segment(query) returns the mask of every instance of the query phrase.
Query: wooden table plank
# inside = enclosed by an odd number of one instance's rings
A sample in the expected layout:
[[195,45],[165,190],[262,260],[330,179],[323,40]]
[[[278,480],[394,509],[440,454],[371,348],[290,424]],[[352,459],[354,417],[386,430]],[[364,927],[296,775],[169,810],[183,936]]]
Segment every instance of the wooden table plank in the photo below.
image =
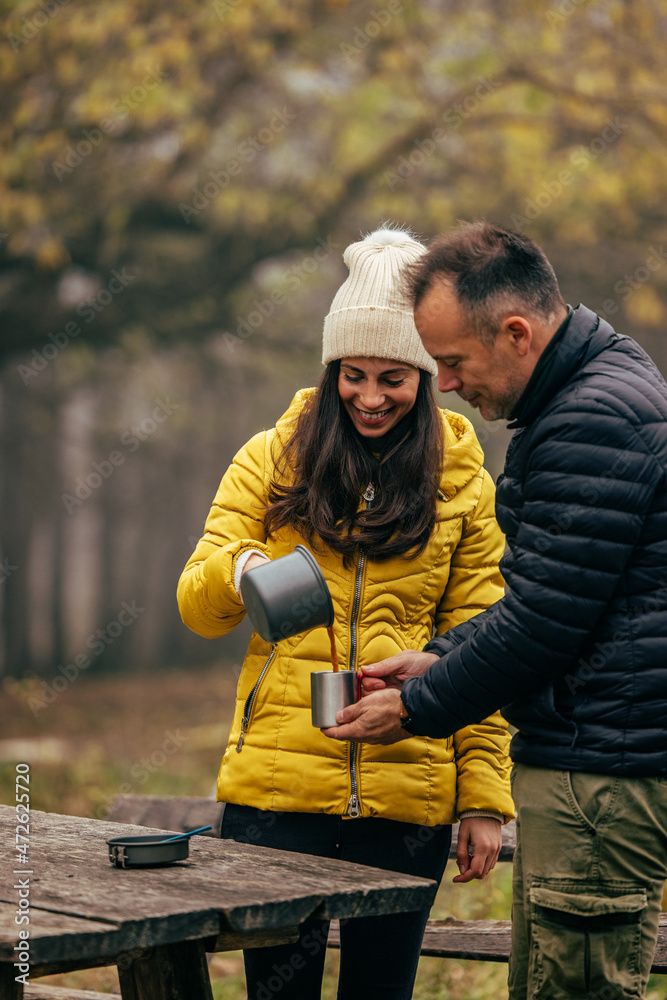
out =
[[[105,840],[118,836],[146,834],[148,829],[31,811],[30,826],[30,906],[36,920],[48,921],[42,911],[104,925],[98,929],[87,927],[59,936],[60,959],[80,960],[118,952],[219,935],[294,927],[314,912],[323,917],[352,917],[420,908],[430,905],[436,890],[435,882],[327,859],[200,837],[192,838],[189,860],[165,868],[121,870],[109,865]],[[0,810],[0,900],[10,905],[17,903],[13,858],[6,847],[15,830],[15,811],[7,806]],[[45,925],[39,935],[31,933],[31,957],[39,964],[53,960],[54,937]],[[16,944],[18,927],[7,925],[7,910],[2,927],[0,962],[8,961],[7,947]]]
[[[62,914],[31,908],[29,915],[29,945],[31,965],[42,965],[62,959],[63,951],[67,952],[71,938],[76,940],[76,947],[81,959],[92,958],[102,955],[114,955],[124,950],[130,950],[137,945],[135,928],[128,927],[119,932],[117,925],[108,922],[87,920]],[[15,962],[15,949],[18,928],[15,923],[16,904],[2,902],[0,906],[0,962]]]
[[[106,839],[126,834],[137,835],[160,831],[79,818],[32,812],[30,904],[48,909],[55,900],[61,912],[114,922],[136,916],[169,917],[180,911],[191,913],[195,896],[198,908],[221,910],[228,924],[222,930],[245,931],[285,925],[285,910],[299,923],[321,905],[323,916],[359,916],[376,911],[376,903],[386,912],[421,908],[429,902],[436,885],[419,878],[348,863],[228,841],[199,837],[191,839],[189,860],[156,869],[116,869],[108,863]],[[16,897],[11,876],[0,876],[0,898],[11,903]],[[3,809],[13,817],[13,810],[0,806],[0,832],[2,828]],[[81,836],[88,828],[91,835]]]

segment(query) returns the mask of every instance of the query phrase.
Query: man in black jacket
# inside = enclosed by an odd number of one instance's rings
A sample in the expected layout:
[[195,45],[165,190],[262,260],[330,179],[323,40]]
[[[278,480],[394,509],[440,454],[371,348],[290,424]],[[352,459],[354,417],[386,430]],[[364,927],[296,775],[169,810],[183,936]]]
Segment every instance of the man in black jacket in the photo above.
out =
[[496,514],[509,546],[501,565],[507,594],[490,609],[429,643],[421,653],[405,653],[364,669],[366,698],[342,712],[332,737],[387,744],[415,733],[442,739],[500,707],[517,732],[512,741],[513,787],[517,813],[518,844],[514,867],[513,942],[510,972],[510,1000],[638,997],[644,994],[655,945],[667,854],[667,385],[643,349],[582,305],[573,310],[564,303],[552,268],[540,248],[525,236],[480,222],[466,225],[435,242],[410,275],[417,327],[426,348],[438,362],[440,390],[457,392],[489,420],[509,419],[515,431],[497,487]]

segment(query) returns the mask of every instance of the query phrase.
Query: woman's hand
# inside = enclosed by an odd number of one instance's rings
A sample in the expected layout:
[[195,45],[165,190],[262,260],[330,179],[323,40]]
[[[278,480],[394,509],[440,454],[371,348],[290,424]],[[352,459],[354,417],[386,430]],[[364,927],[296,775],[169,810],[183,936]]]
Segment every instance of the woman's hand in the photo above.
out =
[[482,879],[495,867],[502,844],[502,823],[498,818],[471,816],[460,821],[457,849],[457,862],[460,874],[452,880],[456,883],[464,883],[476,879]]
[[362,691],[363,695],[386,688],[396,688],[400,690],[408,677],[421,676],[439,657],[433,653],[411,650],[407,650],[381,661],[361,668],[362,678]]
[[[245,572],[263,564],[270,561],[267,557],[258,553],[253,553],[247,560],[241,572],[241,580]],[[240,588],[239,586],[238,595],[240,600],[244,604]]]

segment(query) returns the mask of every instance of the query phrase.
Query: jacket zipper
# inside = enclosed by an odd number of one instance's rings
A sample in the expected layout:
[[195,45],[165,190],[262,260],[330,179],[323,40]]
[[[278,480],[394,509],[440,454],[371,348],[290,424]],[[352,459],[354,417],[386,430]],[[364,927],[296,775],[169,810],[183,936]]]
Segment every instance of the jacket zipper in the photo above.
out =
[[[356,671],[357,639],[357,619],[359,614],[362,576],[365,563],[365,553],[361,550],[356,574],[351,621],[350,646],[350,656],[349,669]],[[359,747],[357,742],[350,741],[350,757],[349,761],[351,784],[351,793],[348,804],[348,815],[354,819],[360,815],[358,791],[358,767]]]
[[268,658],[256,683],[247,698],[244,707],[244,712],[241,725],[241,731],[236,748],[237,753],[241,752],[244,742],[245,736],[248,730],[257,693],[263,679],[275,655],[277,648],[275,644]]
[[[360,607],[362,576],[365,564],[365,553],[361,549],[355,580],[355,586],[351,619],[350,644],[350,656],[349,669],[356,671],[357,643],[357,623]],[[360,814],[359,801],[359,781],[358,777],[359,745],[356,741],[351,741],[349,763],[351,783],[351,792],[348,804],[348,816],[352,818],[358,818]],[[370,506],[375,494],[373,484],[369,483],[362,497],[366,500],[366,510]]]

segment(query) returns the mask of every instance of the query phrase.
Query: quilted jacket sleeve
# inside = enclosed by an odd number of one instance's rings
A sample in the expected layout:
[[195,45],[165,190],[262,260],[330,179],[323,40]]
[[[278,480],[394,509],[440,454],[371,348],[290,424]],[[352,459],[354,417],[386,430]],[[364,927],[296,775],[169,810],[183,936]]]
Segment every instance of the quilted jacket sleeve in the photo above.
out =
[[[501,563],[507,586],[507,594],[482,616],[464,640],[451,649],[422,676],[406,682],[402,693],[416,733],[438,737],[448,736],[467,723],[483,717],[498,706],[507,705],[560,674],[564,674],[607,606],[641,533],[651,501],[665,474],[632,423],[632,414],[599,397],[585,405],[563,405],[541,420],[530,446],[524,477],[521,520],[511,554]],[[609,471],[623,449],[622,474],[611,475]]]
[[[443,634],[440,641],[447,642],[447,631],[459,625],[457,632],[466,627],[461,624],[473,618],[503,596],[503,581],[497,565],[504,550],[504,537],[496,521],[494,508],[495,488],[489,475],[484,469],[480,498],[473,513],[466,521],[461,539],[452,559],[449,582],[440,604],[436,620],[436,631]],[[514,816],[509,780],[509,736],[506,722],[498,711],[479,723],[466,726],[454,733],[454,746],[457,768],[457,815],[477,810],[498,812],[506,822]]]
[[191,630],[207,638],[218,637],[234,629],[245,617],[245,609],[233,586],[235,561],[245,550],[256,549],[269,555],[263,520],[263,507],[267,499],[266,460],[270,432],[262,432],[251,439],[236,455],[221,482],[206,522],[204,534],[185,567],[178,584],[177,597],[182,619]]

